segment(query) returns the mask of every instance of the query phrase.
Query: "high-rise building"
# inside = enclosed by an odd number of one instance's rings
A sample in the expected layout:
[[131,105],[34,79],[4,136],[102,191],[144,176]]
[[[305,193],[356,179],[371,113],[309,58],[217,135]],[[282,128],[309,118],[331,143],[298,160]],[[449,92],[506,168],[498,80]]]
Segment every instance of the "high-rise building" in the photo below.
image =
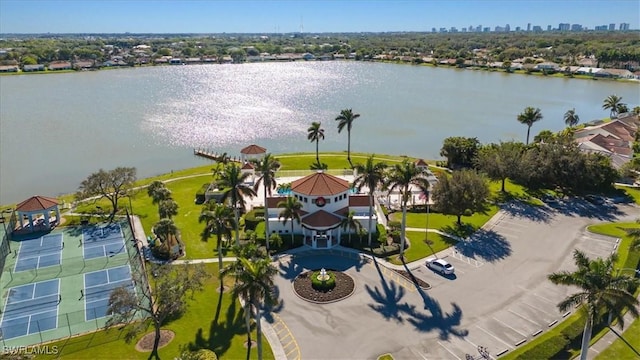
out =
[[449,31],[453,33],[457,33],[458,31],[459,30],[455,27],[451,27]]
[[518,25],[515,29],[516,32],[520,32],[521,31],[521,27],[519,26]]
[[595,30],[598,31],[604,31],[608,30],[608,26],[606,25],[602,25],[598,26],[595,26]]
[[471,25],[468,27],[469,31],[469,32],[473,32],[475,27],[472,25]]
[[629,23],[621,23],[619,29],[620,31],[624,31],[629,30],[629,25],[630,27]]
[[508,24],[506,24],[505,28],[504,26],[504,31],[506,32],[510,32],[510,25]]
[[542,32],[543,30],[541,26],[536,25],[535,27],[534,25],[532,31],[535,32]]
[[615,24],[611,23],[610,22],[608,30],[610,31],[614,31],[615,29]]
[[552,30],[552,26],[550,25],[547,26],[547,31],[551,31]]
[[483,32],[490,32],[490,27],[484,27],[483,30]]
[[437,32],[436,28],[434,27],[432,27],[432,32],[435,32],[433,33]]
[[527,32],[530,32],[531,30],[531,23],[528,23],[527,26]]
[[482,30],[482,25],[478,25],[476,28],[476,32],[481,32]]
[[[569,31],[570,29],[570,24],[568,23],[560,23],[558,29],[560,31]],[[549,28],[548,30],[550,30]]]
[[580,24],[572,24],[571,27],[571,31],[582,31],[583,29],[582,25]]

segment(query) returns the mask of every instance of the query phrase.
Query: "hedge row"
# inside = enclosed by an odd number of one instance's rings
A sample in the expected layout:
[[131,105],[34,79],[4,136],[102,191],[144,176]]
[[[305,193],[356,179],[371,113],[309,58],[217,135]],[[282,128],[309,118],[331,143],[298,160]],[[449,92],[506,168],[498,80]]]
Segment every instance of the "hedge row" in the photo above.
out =
[[263,207],[257,207],[247,213],[244,218],[245,224],[245,230],[255,230],[257,225],[261,222],[263,222],[265,217],[265,211]]

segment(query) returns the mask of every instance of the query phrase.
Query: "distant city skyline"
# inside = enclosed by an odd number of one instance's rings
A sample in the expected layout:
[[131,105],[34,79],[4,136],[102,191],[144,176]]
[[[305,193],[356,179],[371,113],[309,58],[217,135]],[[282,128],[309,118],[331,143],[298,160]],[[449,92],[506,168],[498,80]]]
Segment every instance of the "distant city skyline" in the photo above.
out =
[[628,30],[640,29],[640,0],[593,0],[589,1],[565,0],[511,1],[507,0],[425,1],[262,1],[182,1],[168,0],[164,1],[144,0],[130,1],[108,0],[0,0],[0,33],[214,33],[284,33],[301,32],[312,33],[335,32],[380,32],[409,31],[430,32],[434,29],[459,29],[477,27],[495,29],[509,27],[509,31],[532,29],[538,25],[541,30],[556,29],[562,24],[578,25],[591,30],[615,24],[615,30],[619,30],[620,24],[628,24]]

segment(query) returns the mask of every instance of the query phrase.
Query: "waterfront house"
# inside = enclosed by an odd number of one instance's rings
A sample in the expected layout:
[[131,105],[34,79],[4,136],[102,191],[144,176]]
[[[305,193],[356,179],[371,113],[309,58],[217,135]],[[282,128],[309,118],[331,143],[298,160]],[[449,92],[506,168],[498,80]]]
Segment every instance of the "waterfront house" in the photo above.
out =
[[19,69],[17,65],[0,65],[0,72],[18,72]]
[[44,71],[45,69],[45,68],[44,64],[34,64],[32,65],[24,65],[23,67],[23,71],[25,72]]
[[68,70],[72,69],[72,65],[71,62],[67,61],[54,61],[49,64],[48,69],[51,70],[55,71],[60,70]]

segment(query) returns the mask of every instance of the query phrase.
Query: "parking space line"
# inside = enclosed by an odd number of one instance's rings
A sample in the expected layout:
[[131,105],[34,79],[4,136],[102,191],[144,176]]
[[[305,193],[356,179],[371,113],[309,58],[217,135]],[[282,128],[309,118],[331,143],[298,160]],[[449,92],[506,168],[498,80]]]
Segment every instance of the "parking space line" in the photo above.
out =
[[515,347],[504,341],[500,338],[487,330],[477,325],[475,325],[476,327],[497,340],[512,349]]
[[528,336],[519,331],[502,321],[494,317],[492,317],[493,319],[494,320],[498,322],[504,326],[512,330],[517,333],[526,338]]
[[533,324],[539,326],[539,324],[533,320],[523,315],[509,309],[508,312],[509,312],[527,321],[528,321]]
[[582,239],[587,240],[591,240],[608,243],[612,245],[616,244],[616,240],[615,238],[605,239],[601,239],[592,237],[587,235],[583,235],[582,238]]
[[453,356],[457,359],[459,360],[463,360],[460,358],[454,353],[450,350],[444,345],[439,341],[437,341],[437,343]]
[[524,301],[522,303],[532,308],[548,315],[550,314],[552,318],[556,318],[557,316],[558,315],[551,314],[547,311],[539,308],[528,303]]

